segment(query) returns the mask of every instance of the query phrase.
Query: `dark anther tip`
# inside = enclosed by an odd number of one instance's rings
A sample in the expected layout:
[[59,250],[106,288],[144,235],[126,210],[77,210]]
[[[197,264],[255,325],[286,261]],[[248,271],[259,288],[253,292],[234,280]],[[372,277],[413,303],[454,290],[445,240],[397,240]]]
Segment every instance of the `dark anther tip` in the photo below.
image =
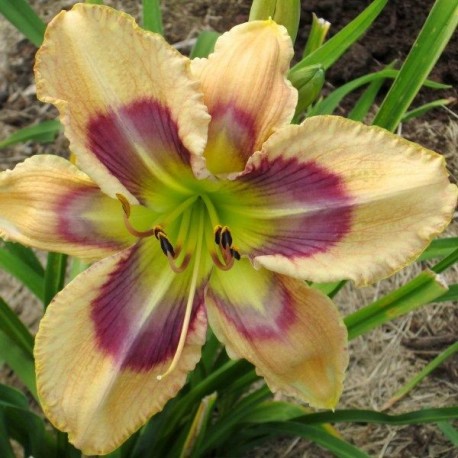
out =
[[228,228],[226,227],[224,227],[221,236],[221,243],[223,248],[225,249],[232,246],[232,237],[230,232]]
[[241,256],[239,252],[235,249],[231,248],[230,250],[231,254],[236,260],[240,260],[241,258]]

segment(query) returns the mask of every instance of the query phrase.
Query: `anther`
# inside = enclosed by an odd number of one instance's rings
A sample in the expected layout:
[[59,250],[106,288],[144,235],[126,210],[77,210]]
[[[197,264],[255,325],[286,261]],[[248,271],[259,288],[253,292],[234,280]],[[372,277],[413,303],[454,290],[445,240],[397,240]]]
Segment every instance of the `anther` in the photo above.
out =
[[227,226],[224,226],[221,232],[221,244],[224,249],[231,248],[232,244],[232,237],[230,232]]
[[214,264],[219,268],[223,270],[229,270],[234,265],[234,260],[240,260],[241,256],[237,248],[232,246],[233,241],[231,233],[228,226],[216,225],[214,231],[215,243],[219,246],[222,258],[222,262],[216,253],[211,254]]
[[236,248],[231,248],[230,251],[231,255],[237,260],[240,260],[241,258],[240,254]]
[[220,245],[221,239],[221,232],[223,228],[223,227],[219,225],[217,226],[216,226],[214,231],[215,239],[215,244]]

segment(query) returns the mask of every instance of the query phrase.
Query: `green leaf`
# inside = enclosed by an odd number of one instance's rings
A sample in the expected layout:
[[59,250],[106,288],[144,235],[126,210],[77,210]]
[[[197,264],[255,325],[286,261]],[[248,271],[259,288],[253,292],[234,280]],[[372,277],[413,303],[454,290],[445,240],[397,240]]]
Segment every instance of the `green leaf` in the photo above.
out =
[[62,290],[65,282],[65,277],[67,261],[67,255],[59,253],[55,253],[49,252],[48,257],[44,282],[44,297],[43,301],[45,308],[47,306],[58,292]]
[[26,247],[18,243],[4,242],[4,248],[12,254],[28,265],[39,275],[44,277],[44,268],[32,249]]
[[163,35],[163,31],[162,14],[160,6],[160,0],[143,0],[143,28],[150,31]]
[[6,437],[10,437],[18,442],[24,449],[24,456],[38,458],[46,458],[50,456],[52,443],[51,439],[46,432],[44,420],[39,416],[29,410],[28,404],[26,398],[18,391],[4,385],[0,385],[0,424],[3,417],[6,428]]
[[426,78],[434,66],[452,35],[458,23],[458,3],[453,0],[436,0],[425,23],[402,66],[398,75],[381,105],[379,110],[374,120],[374,124],[389,130],[394,131],[417,94]]
[[433,240],[430,244],[420,256],[418,260],[422,261],[447,256],[451,254],[454,250],[458,249],[458,237],[450,237],[446,238]]
[[385,404],[382,408],[383,411],[389,408],[408,393],[419,383],[434,370],[441,364],[446,360],[455,354],[458,350],[458,342],[455,342],[444,351],[431,361],[417,374],[397,391]]
[[451,284],[453,285],[449,285],[449,290],[435,300],[437,302],[453,301],[457,301],[458,299],[458,284]]
[[429,271],[425,271],[403,286],[371,304],[344,318],[348,331],[349,339],[353,339],[358,336],[368,332],[384,323],[404,314],[432,301],[443,294],[447,289],[433,272]]
[[0,268],[1,268],[18,279],[22,283],[35,295],[41,300],[44,292],[43,285],[43,276],[39,275],[34,269],[30,267],[29,263],[24,262],[23,260],[4,247],[0,247]]
[[458,248],[457,248],[446,257],[437,264],[430,269],[437,274],[441,273],[453,265],[458,262]]
[[243,418],[243,422],[250,423],[263,423],[275,421],[287,421],[304,415],[307,413],[307,409],[300,405],[282,401],[265,401],[253,407],[246,417]]
[[45,24],[34,11],[26,0],[0,0],[0,13],[31,41],[35,46],[39,47],[42,42],[46,26]]
[[21,321],[4,300],[0,296],[0,330],[2,331],[19,347],[33,360],[33,351],[34,339],[28,330]]
[[405,113],[402,117],[401,121],[406,122],[412,119],[422,116],[429,111],[436,108],[441,108],[453,102],[456,99],[450,98],[446,99],[439,99],[422,105],[412,110]]
[[303,67],[316,64],[321,64],[326,70],[339,59],[342,54],[364,34],[384,8],[388,0],[375,0],[359,15],[355,19],[342,29],[335,35],[327,41],[319,48],[304,58],[291,69],[290,73],[294,73],[297,70]]
[[330,411],[310,414],[295,419],[296,422],[307,424],[338,423],[342,422],[383,424],[396,425],[403,425],[432,423],[449,420],[458,419],[458,407],[447,407],[443,408],[422,409],[415,411],[397,415],[390,415],[385,413],[368,410],[362,410],[354,409]]
[[54,140],[61,129],[61,123],[57,120],[48,120],[32,126],[28,126],[17,131],[4,140],[0,142],[0,148],[2,148],[23,142],[29,141],[33,141],[41,143],[48,143],[54,141]]
[[[309,112],[309,116],[329,114],[332,114],[345,96],[362,86],[373,82],[380,79],[395,78],[399,71],[390,69],[385,69],[380,71],[362,76],[343,85],[329,94],[328,96],[316,104]],[[427,80],[424,86],[436,89],[445,89],[451,87],[442,84]]]
[[317,283],[312,283],[311,286],[312,287],[319,290],[320,291],[331,298],[335,296],[346,283],[346,282],[347,281],[344,280],[335,282]]
[[200,449],[195,452],[195,456],[208,456],[214,454],[209,452],[220,449],[230,437],[233,432],[244,420],[256,406],[267,399],[272,394],[267,386],[262,387],[242,398],[234,405],[230,409],[227,413],[219,416],[217,421],[208,429],[205,440]]
[[0,359],[3,359],[10,368],[14,371],[17,376],[30,392],[37,401],[38,399],[36,388],[35,371],[33,359],[32,359],[11,339],[2,331],[0,331]]
[[[385,81],[385,78],[377,78],[369,84],[352,109],[348,114],[348,118],[353,120],[362,122],[368,113],[370,109],[373,105],[376,98],[382,86]],[[394,62],[388,65],[387,65],[385,69],[393,69],[395,63]]]
[[7,430],[7,420],[6,416],[1,407],[0,408],[0,456],[6,458],[17,458],[11,446],[9,439],[9,434]]
[[312,12],[312,22],[310,30],[305,47],[304,46],[303,57],[304,58],[321,47],[323,44],[331,24],[323,19],[319,18]]
[[365,453],[356,447],[330,433],[323,428],[304,424],[293,421],[287,422],[273,422],[258,426],[254,431],[257,433],[266,433],[271,437],[288,435],[297,437],[298,436],[314,442],[321,446],[321,447],[330,451],[336,456],[340,458],[370,458]]
[[458,431],[448,422],[438,422],[437,425],[438,427],[441,431],[450,441],[455,447],[458,447]]
[[191,59],[197,58],[208,57],[209,54],[213,52],[215,44],[220,35],[219,33],[212,31],[202,31],[198,36],[196,42],[193,47],[190,54]]

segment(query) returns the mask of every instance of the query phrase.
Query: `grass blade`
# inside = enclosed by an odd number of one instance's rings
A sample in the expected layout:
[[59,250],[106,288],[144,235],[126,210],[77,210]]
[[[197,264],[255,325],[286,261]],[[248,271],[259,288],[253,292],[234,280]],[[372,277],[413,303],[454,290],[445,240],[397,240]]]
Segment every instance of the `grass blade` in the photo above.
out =
[[441,108],[455,101],[455,98],[449,98],[447,99],[439,99],[422,105],[412,110],[405,113],[402,117],[401,121],[406,122],[412,119],[423,116],[426,113],[432,109]]
[[438,422],[437,425],[438,427],[441,431],[450,441],[455,447],[458,447],[458,431],[448,422]]
[[22,261],[30,266],[39,276],[44,276],[44,269],[41,263],[36,255],[32,249],[24,246],[19,243],[8,242],[4,242],[4,248],[17,257]]
[[[382,86],[385,81],[385,78],[378,78],[370,83],[364,92],[360,97],[348,115],[348,118],[353,120],[362,122],[366,116],[373,104]],[[391,63],[385,69],[393,69],[395,63]]]
[[17,131],[12,134],[4,140],[0,142],[0,148],[4,148],[19,143],[29,141],[33,141],[41,143],[48,143],[53,141],[61,129],[61,123],[57,120],[48,120],[32,126],[28,126]]
[[458,342],[455,342],[444,351],[431,361],[414,377],[410,380],[402,387],[386,402],[382,408],[384,410],[391,408],[395,403],[407,394],[419,383],[442,363],[455,354],[458,350]]
[[441,273],[450,267],[457,262],[458,262],[458,248],[457,248],[445,258],[437,264],[430,269],[437,274]]
[[197,58],[206,57],[213,52],[215,44],[220,35],[219,33],[212,31],[202,31],[197,38],[197,40],[192,49],[190,55],[191,59]]
[[4,332],[0,331],[0,359],[4,360],[30,392],[37,401],[38,399],[36,388],[35,371],[33,359],[32,359],[18,346]]
[[0,330],[2,331],[19,347],[33,360],[33,353],[34,339],[28,330],[21,321],[4,300],[0,296]]
[[67,255],[52,252],[48,253],[48,257],[44,281],[44,294],[43,301],[45,308],[59,291],[63,288],[65,281],[65,277],[67,261]]
[[317,64],[321,64],[326,70],[339,59],[342,54],[364,34],[384,8],[388,0],[374,0],[366,9],[351,22],[326,42],[319,48],[304,58],[291,69],[290,73],[307,66]]
[[0,13],[31,41],[35,46],[39,47],[42,42],[46,25],[34,11],[26,0],[0,0]]
[[387,424],[396,426],[403,425],[433,423],[444,421],[458,419],[458,407],[446,407],[444,408],[438,408],[424,409],[397,415],[390,415],[382,412],[378,412],[371,410],[364,410],[354,409],[330,411],[310,414],[295,419],[295,421],[305,424],[340,423],[344,422],[359,423]]
[[450,39],[458,23],[458,3],[453,0],[436,0],[417,38],[398,75],[381,105],[379,110],[374,120],[374,124],[391,131],[395,130],[413,100]]
[[418,260],[422,261],[441,257],[448,256],[455,250],[458,248],[458,237],[450,237],[446,238],[433,240],[430,244],[420,256]]
[[150,31],[163,35],[163,31],[162,14],[160,6],[160,0],[143,0],[143,28]]
[[0,248],[0,268],[1,268],[18,279],[22,283],[35,295],[42,301],[44,291],[43,286],[43,276],[39,275],[36,271],[21,259],[13,254],[5,248]]
[[[343,85],[335,90],[324,99],[317,103],[315,105],[310,111],[309,116],[328,114],[332,114],[333,112],[344,98],[346,96],[355,90],[362,86],[373,82],[379,79],[394,78],[399,74],[399,70],[385,69],[380,71],[365,75],[355,79]],[[424,82],[425,87],[428,87],[436,89],[445,89],[450,88],[450,86],[438,83],[428,80]]]
[[458,299],[458,284],[451,284],[453,285],[449,285],[449,287],[448,291],[441,296],[436,299],[437,302],[453,301],[457,301]]
[[298,423],[295,421],[287,422],[272,422],[267,424],[261,425],[254,430],[258,433],[263,433],[267,434],[271,437],[289,435],[297,437],[298,436],[312,441],[331,452],[336,456],[340,458],[370,458],[365,453],[356,447],[326,431],[324,428]]
[[443,294],[447,289],[434,273],[430,271],[425,271],[403,286],[371,304],[345,317],[344,321],[348,329],[349,339],[352,339],[369,331],[382,324],[432,301]]

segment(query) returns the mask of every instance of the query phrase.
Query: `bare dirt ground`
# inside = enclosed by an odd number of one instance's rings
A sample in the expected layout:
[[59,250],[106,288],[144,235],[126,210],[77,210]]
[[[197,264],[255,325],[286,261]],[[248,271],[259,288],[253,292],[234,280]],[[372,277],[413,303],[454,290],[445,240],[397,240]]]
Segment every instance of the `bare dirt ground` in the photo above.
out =
[[[340,408],[380,409],[394,392],[455,340],[458,333],[458,310],[455,303],[431,304],[351,342],[351,362]],[[368,34],[328,72],[324,93],[354,78],[378,69],[395,59],[403,59],[410,48],[432,4],[432,0],[393,0],[387,7]],[[55,109],[36,101],[32,69],[36,49],[25,40],[4,20],[0,18],[0,140],[19,128],[47,119],[54,119]],[[419,457],[456,458],[457,453],[435,425],[402,427],[348,424],[336,426],[343,437],[375,457]],[[196,0],[189,2],[181,0],[163,1],[165,33],[169,42],[178,44],[185,51],[201,29],[212,29],[222,32],[248,18],[249,0],[214,1]],[[445,155],[454,182],[458,173],[458,156],[457,151],[458,129],[456,106],[451,105],[448,109],[437,110],[402,126],[401,134]],[[387,412],[398,413],[424,408],[458,405],[458,381],[457,358],[451,358]],[[331,34],[335,32],[357,15],[370,2],[362,0],[308,0],[303,2],[303,18],[296,48],[300,51],[306,40],[312,12],[332,22]],[[427,264],[417,263],[389,279],[367,288],[357,289],[348,284],[335,298],[343,314],[348,314],[401,285],[424,269]],[[0,273],[0,294],[14,307],[23,321],[35,332],[42,307],[13,278]],[[437,98],[456,97],[457,69],[457,37],[449,45],[431,75],[434,80],[452,85],[456,88],[438,92],[423,90],[415,102],[415,106]],[[253,457],[327,457],[331,454],[303,440],[283,439],[253,452]],[[52,145],[43,145],[28,143],[0,151],[0,169],[10,168],[30,155],[42,153],[67,154],[67,142],[62,135]],[[43,19],[50,20],[61,8],[68,8],[75,2],[70,0],[33,0],[32,4]],[[139,0],[113,0],[106,2],[139,18]],[[0,369],[0,382],[18,384],[7,368]],[[458,267],[454,266],[444,277],[448,283],[458,282]],[[346,115],[354,99],[343,101],[338,114]],[[458,224],[454,223],[447,232],[449,236],[458,234]]]

